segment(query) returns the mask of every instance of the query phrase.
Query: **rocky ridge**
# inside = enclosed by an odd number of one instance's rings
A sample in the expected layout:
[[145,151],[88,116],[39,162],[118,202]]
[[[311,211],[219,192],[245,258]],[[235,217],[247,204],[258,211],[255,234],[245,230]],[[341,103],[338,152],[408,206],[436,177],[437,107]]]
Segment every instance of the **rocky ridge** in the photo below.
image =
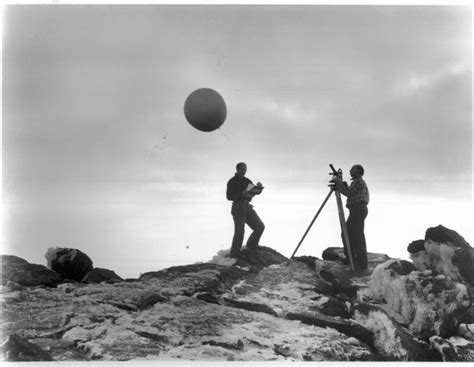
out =
[[[408,247],[413,262],[390,258],[382,254],[369,254],[369,270],[365,273],[354,273],[345,265],[342,248],[328,248],[320,259],[309,256],[299,256],[289,263],[287,258],[270,248],[244,249],[236,264],[203,263],[176,267],[143,274],[137,279],[123,279],[110,270],[94,268],[86,255],[74,249],[48,250],[48,267],[32,264],[13,256],[2,256],[2,355],[6,361],[174,360],[309,361],[474,361],[474,315],[472,303],[472,269],[470,265],[472,249],[455,231],[439,226],[428,229],[424,240],[413,241]],[[81,266],[74,265],[74,258],[80,259]]]

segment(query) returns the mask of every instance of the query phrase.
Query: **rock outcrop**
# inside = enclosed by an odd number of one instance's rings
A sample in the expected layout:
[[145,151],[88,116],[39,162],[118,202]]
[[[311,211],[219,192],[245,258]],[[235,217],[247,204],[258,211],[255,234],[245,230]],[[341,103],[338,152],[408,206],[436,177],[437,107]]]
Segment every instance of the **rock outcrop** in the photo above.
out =
[[2,265],[1,281],[3,286],[9,283],[15,283],[24,286],[36,286],[40,285],[49,286],[54,286],[62,279],[56,272],[49,270],[45,265],[31,264],[23,259],[16,256],[8,255],[1,255]]
[[233,266],[214,263],[201,263],[148,272],[135,279],[123,280],[113,272],[96,268],[78,281],[62,279],[55,287],[27,286],[11,281],[0,288],[3,304],[2,322],[4,335],[2,346],[4,359],[23,361],[40,360],[69,361],[182,360],[221,361],[474,361],[474,327],[470,288],[463,274],[458,278],[429,269],[421,271],[415,263],[390,258],[383,254],[369,254],[368,272],[352,272],[344,261],[342,248],[330,248],[322,260],[311,256],[296,257],[291,261],[271,248],[261,247],[256,249],[243,249],[241,257]]
[[[3,289],[3,297],[6,305],[3,317],[9,321],[5,329],[7,335],[17,334],[48,352],[54,360],[135,360],[139,359],[238,360],[316,360],[373,360],[373,352],[368,345],[352,336],[324,324],[317,326],[310,322],[292,320],[288,315],[301,315],[306,306],[310,307],[308,314],[323,315],[318,311],[325,302],[324,296],[312,301],[305,296],[318,296],[314,289],[315,273],[303,263],[293,262],[287,267],[286,263],[269,266],[257,273],[237,267],[212,264],[198,264],[173,268],[144,274],[136,282],[103,283],[89,285],[77,282],[60,284],[55,290],[38,287],[22,292]],[[344,324],[343,320],[328,318],[334,324]]]
[[114,271],[106,269],[100,268],[94,268],[88,272],[81,280],[82,282],[87,283],[91,283],[112,282],[117,282],[124,281],[122,280],[124,279],[117,275]]
[[378,266],[372,274],[370,290],[364,294],[371,300],[378,303],[385,303],[382,307],[387,313],[401,324],[406,325],[413,334],[422,339],[426,339],[433,335],[438,335],[444,337],[452,335],[463,316],[469,309],[471,305],[470,295],[467,286],[456,282],[444,275],[440,274],[435,276],[428,272],[410,271],[411,264],[397,260],[391,260]]
[[434,272],[444,274],[454,280],[470,284],[474,287],[474,255],[473,250],[469,244],[456,232],[440,225],[426,230],[425,239],[412,242],[408,247],[409,253],[415,267],[421,271],[430,270]]

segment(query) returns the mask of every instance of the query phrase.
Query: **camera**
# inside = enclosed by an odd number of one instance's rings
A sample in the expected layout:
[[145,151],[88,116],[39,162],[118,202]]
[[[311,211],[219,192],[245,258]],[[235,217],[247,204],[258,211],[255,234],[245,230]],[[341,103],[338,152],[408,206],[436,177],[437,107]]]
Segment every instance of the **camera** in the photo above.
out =
[[328,174],[332,176],[332,178],[329,182],[329,184],[328,186],[332,189],[336,189],[336,184],[335,179],[337,178],[341,180],[342,180],[342,170],[340,169],[336,170],[333,164],[329,164],[329,168],[330,167],[332,172],[331,172]]

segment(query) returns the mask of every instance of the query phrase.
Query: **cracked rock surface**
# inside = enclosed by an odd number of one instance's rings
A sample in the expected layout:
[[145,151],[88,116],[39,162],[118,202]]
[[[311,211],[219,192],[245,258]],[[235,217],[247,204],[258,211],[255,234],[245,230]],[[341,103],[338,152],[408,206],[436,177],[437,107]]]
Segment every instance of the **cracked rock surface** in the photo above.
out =
[[[1,350],[4,361],[118,361],[141,360],[258,361],[471,361],[474,357],[474,314],[471,301],[472,287],[449,275],[421,269],[404,260],[390,259],[386,254],[369,254],[368,272],[352,272],[344,262],[342,249],[331,248],[326,251],[324,260],[309,256],[296,257],[291,261],[269,248],[261,247],[256,249],[244,249],[241,257],[235,264],[202,263],[149,272],[136,279],[124,280],[106,271],[106,281],[75,281],[57,278],[40,266],[34,266],[16,257],[3,257]],[[31,283],[31,269],[47,275],[44,284]],[[432,269],[444,269],[434,263],[431,259]]]

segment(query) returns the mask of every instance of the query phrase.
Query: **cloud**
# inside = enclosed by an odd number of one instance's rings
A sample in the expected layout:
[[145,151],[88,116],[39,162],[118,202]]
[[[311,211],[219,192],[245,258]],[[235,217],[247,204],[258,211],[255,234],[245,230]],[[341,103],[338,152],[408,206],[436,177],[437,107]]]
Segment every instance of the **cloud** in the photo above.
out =
[[299,124],[303,123],[305,124],[314,123],[317,119],[318,115],[315,109],[307,107],[300,103],[296,102],[282,102],[269,98],[256,102],[256,109],[272,118],[276,117],[280,120],[292,124],[298,123]]
[[440,69],[422,73],[418,72],[414,72],[402,80],[395,84],[394,93],[397,96],[405,97],[424,92],[437,86],[442,83],[465,73],[471,72],[468,64],[459,62],[444,67]]

